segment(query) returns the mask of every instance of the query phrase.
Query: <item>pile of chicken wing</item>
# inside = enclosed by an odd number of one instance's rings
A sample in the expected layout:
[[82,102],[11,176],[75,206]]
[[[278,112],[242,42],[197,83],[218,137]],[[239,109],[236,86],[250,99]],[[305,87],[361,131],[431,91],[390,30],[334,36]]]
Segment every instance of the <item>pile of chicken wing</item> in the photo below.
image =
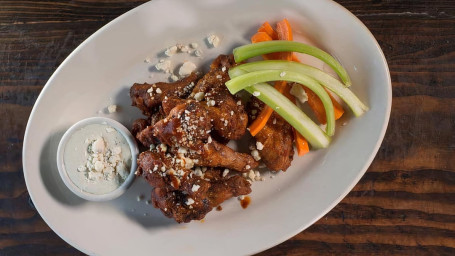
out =
[[[230,94],[225,85],[229,78],[228,69],[235,64],[232,56],[220,55],[211,65],[208,73],[202,76],[194,73],[175,83],[135,84],[130,89],[132,104],[140,109],[147,118],[136,120],[133,124],[132,133],[147,150],[141,153],[137,159],[138,167],[136,174],[143,177],[152,187],[151,198],[154,206],[162,211],[166,217],[174,218],[179,223],[203,219],[207,213],[229,198],[249,194],[251,190],[250,181],[240,174],[250,172],[260,165],[251,154],[237,152],[225,145],[231,140],[238,140],[246,133],[248,124],[264,106],[256,98],[245,104],[236,96]],[[253,140],[251,145],[261,144],[260,157],[263,163],[272,171],[286,170],[290,165],[294,151],[292,143],[292,128],[278,115],[274,114],[263,130]]]

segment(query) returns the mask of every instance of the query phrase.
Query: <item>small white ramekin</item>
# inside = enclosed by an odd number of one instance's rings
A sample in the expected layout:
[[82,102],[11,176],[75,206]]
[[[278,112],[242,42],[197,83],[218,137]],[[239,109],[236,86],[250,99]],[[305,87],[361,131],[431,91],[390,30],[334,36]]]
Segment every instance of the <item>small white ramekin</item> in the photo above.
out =
[[[84,119],[76,123],[67,130],[60,141],[57,151],[57,164],[60,175],[64,183],[73,193],[82,198],[91,201],[107,201],[118,197],[126,191],[132,183],[135,177],[135,173],[137,166],[136,160],[139,150],[135,139],[128,129],[115,120],[103,117],[92,117],[90,118]],[[66,170],[63,157],[66,144],[73,133],[90,124],[106,124],[111,126],[114,128],[124,137],[128,144],[130,149],[132,158],[130,172],[128,176],[122,184],[117,189],[105,194],[94,194],[84,191],[75,185],[70,178]]]

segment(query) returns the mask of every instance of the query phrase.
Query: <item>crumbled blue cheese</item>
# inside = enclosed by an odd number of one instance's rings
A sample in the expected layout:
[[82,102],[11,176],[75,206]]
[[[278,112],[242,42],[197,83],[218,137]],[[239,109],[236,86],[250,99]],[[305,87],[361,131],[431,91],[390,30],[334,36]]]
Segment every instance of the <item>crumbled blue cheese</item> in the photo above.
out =
[[208,44],[212,46],[213,47],[218,47],[220,43],[220,39],[217,35],[213,34],[209,34],[206,39],[207,39]]
[[308,96],[302,86],[303,85],[298,84],[294,84],[291,89],[290,92],[290,94],[294,96],[300,103],[305,103],[307,100],[308,102]]
[[179,77],[174,74],[171,74],[169,78],[171,82],[175,82],[179,80]]
[[177,44],[176,46],[178,50],[179,51],[183,53],[188,53],[189,51],[189,50],[188,46],[181,44]]
[[256,146],[257,150],[261,150],[265,147],[264,146],[262,143],[258,141],[257,143],[256,141]]
[[82,190],[95,194],[103,194],[111,191],[117,188],[127,177],[129,173],[129,165],[131,160],[131,156],[128,145],[120,133],[113,127],[103,124],[91,124],[79,130],[72,135],[65,147],[64,160],[65,165],[68,175],[74,184]]
[[197,192],[199,190],[200,186],[201,185],[193,184],[192,188],[192,192]]
[[203,92],[199,92],[194,95],[194,99],[197,101],[202,101],[204,99],[205,93]]
[[116,105],[112,104],[114,105],[109,105],[107,108],[109,113],[113,113],[117,112],[117,105]]
[[189,75],[194,71],[196,70],[196,65],[193,63],[189,61],[185,61],[182,65],[179,70],[179,75],[184,77]]
[[186,202],[186,205],[190,205],[189,206],[195,203],[195,202],[192,198],[188,198]]
[[166,56],[170,57],[177,53],[178,49],[177,46],[173,46],[169,47],[169,48],[164,51],[166,52],[164,52]]
[[156,70],[161,71],[166,73],[170,73],[171,71],[171,61],[169,60],[165,60],[161,59],[155,66]]
[[195,50],[193,54],[197,57],[201,57],[202,55],[202,51],[198,49],[196,50]]
[[257,161],[261,160],[261,158],[259,154],[258,150],[253,150],[251,153],[251,154],[256,161]]

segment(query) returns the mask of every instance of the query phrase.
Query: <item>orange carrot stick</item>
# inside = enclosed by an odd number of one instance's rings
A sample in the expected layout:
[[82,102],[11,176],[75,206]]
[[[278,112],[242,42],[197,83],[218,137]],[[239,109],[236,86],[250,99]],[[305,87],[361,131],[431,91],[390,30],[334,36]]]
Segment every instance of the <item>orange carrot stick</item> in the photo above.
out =
[[[291,27],[287,19],[283,19],[283,20],[277,23],[277,27],[276,29],[279,41],[280,40],[285,40],[292,41],[293,39],[293,35]],[[293,53],[291,52],[284,52],[280,54],[282,55],[281,59],[291,61],[292,59]]]
[[[310,106],[315,114],[317,118],[322,124],[326,123],[325,109],[321,101],[312,91],[305,88],[305,90],[309,96],[308,98],[308,102]],[[287,40],[283,38],[292,38],[293,37],[291,28],[289,23],[286,18],[277,24],[277,32],[279,40]],[[335,112],[335,120],[339,119],[343,115],[344,111],[340,104],[332,97],[329,92],[329,96],[331,97]],[[300,62],[296,56],[289,53],[281,53],[288,55],[283,55],[289,60],[296,61]]]
[[309,152],[309,146],[307,141],[298,131],[293,128],[294,132],[295,142],[297,150],[298,155],[301,156],[302,156]]
[[[293,36],[292,29],[287,19],[283,19],[283,20],[277,23],[277,32],[279,40],[286,40],[293,41]],[[297,131],[293,128],[294,135],[297,151],[299,156],[302,156],[309,152],[309,147],[308,143],[304,137]],[[298,58],[296,57],[294,53],[287,52],[285,53],[281,53],[283,59],[291,61],[295,61],[299,62]],[[290,88],[284,93],[295,105],[295,97],[289,93]]]
[[[319,97],[313,92],[307,88],[303,86],[304,89],[308,97],[308,103],[310,107],[313,111],[316,117],[321,124],[326,124],[326,116],[325,109]],[[340,104],[332,97],[330,93],[329,94],[329,95],[332,101],[334,108],[335,116],[335,120],[337,120],[344,114],[344,110]]]
[[254,43],[262,42],[267,41],[271,41],[273,40],[271,36],[265,32],[258,32],[251,37],[251,42]]
[[[273,112],[273,109],[266,105],[265,105],[261,112],[260,113],[250,126],[249,128],[250,134],[255,137],[266,124],[270,118]],[[281,93],[285,92],[286,84],[288,84],[284,81],[276,81],[273,87]]]
[[[297,150],[298,155],[301,156],[302,156],[309,152],[309,145],[307,141],[298,131],[293,128],[293,131],[295,143]],[[288,88],[283,94],[291,101],[295,104],[296,104],[296,100],[294,96],[290,93],[290,89]]]
[[[257,118],[253,122],[250,126],[249,129],[251,135],[254,136],[265,126],[273,112],[272,108],[265,106]],[[292,31],[289,23],[288,23],[286,19],[277,23],[277,29],[276,33],[278,39],[283,40],[292,40]],[[263,32],[267,33],[272,39],[274,30],[273,29],[268,22],[265,22],[258,31],[258,33]],[[292,53],[280,53],[277,55],[273,55],[274,59],[292,60]],[[286,87],[287,83],[284,81],[276,81],[273,87],[282,93]],[[272,57],[268,55],[263,58]],[[265,38],[264,35],[260,37]]]
[[258,30],[258,32],[264,32],[268,34],[272,39],[273,40],[277,40],[278,38],[277,34],[276,32],[268,22],[266,22],[262,24],[262,25]]
[[[251,42],[254,43],[262,42],[267,41],[271,41],[273,40],[271,36],[265,32],[258,32],[251,37]],[[269,53],[261,56],[266,60],[275,60],[280,58],[280,53]]]

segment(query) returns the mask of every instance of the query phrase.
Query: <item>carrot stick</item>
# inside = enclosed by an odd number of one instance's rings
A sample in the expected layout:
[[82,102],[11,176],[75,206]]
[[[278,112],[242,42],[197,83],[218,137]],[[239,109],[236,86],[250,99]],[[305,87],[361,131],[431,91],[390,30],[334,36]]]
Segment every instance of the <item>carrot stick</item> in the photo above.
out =
[[[297,130],[293,128],[294,137],[298,155],[301,156],[302,156],[309,152],[309,145],[307,141]],[[290,93],[290,89],[284,92],[284,95],[295,104],[296,104],[296,100],[294,96]]]
[[[252,43],[256,43],[266,41],[271,41],[273,40],[268,33],[259,31],[251,37],[251,41]],[[266,60],[275,60],[280,58],[280,53],[269,53],[261,56]]]
[[298,156],[302,156],[309,152],[309,146],[307,141],[297,130],[293,129],[294,130],[295,142],[297,150]]
[[[259,28],[258,33],[264,32],[268,34],[272,38],[277,35],[275,38],[282,40],[292,40],[292,31],[289,22],[285,19],[277,23],[277,31],[275,32],[268,22],[266,22]],[[250,126],[249,129],[251,135],[254,136],[266,125],[272,114],[273,110],[269,107],[265,106],[257,118],[253,122]],[[264,56],[265,59],[271,57],[275,59],[291,60],[293,53],[280,53],[277,55],[270,55]],[[286,87],[287,83],[284,81],[276,81],[273,87],[282,93]],[[262,39],[267,38],[264,36],[258,36],[254,39]]]
[[[302,86],[304,89],[308,97],[308,103],[310,107],[313,111],[316,117],[321,124],[326,124],[326,116],[324,107],[319,97],[306,87]],[[337,120],[344,114],[344,110],[340,104],[332,97],[330,93],[329,94],[329,95],[331,99],[334,106],[335,115],[335,119]]]
[[[287,19],[283,19],[283,20],[277,23],[277,27],[276,29],[279,41],[280,40],[286,40],[291,41],[293,40],[293,36],[291,27]],[[292,59],[293,53],[291,52],[284,52],[282,53],[281,54],[281,58],[279,59],[291,61]]]
[[[324,107],[321,100],[310,90],[304,87],[307,93],[308,97],[308,102],[310,106],[315,114],[318,120],[323,124],[327,123],[326,122],[325,108]],[[289,23],[286,19],[284,19],[277,24],[277,32],[279,40],[287,40],[284,38],[292,38],[293,37],[291,28]],[[344,111],[340,104],[329,94],[331,99],[334,106],[335,114],[335,120],[339,119],[343,115]],[[294,55],[287,53],[288,54],[284,56],[288,58],[287,60],[297,61],[299,62],[298,58]],[[281,54],[286,54],[285,52]]]
[[[265,105],[261,112],[260,113],[250,126],[249,128],[250,134],[255,137],[266,124],[270,118],[274,110],[270,108],[271,107]],[[287,83],[284,81],[276,81],[274,87],[275,89],[282,93],[285,91],[286,85]]]
[[271,36],[265,32],[258,32],[251,37],[251,41],[252,43],[256,43],[266,41],[271,41],[273,40]]
[[258,32],[264,32],[268,34],[272,39],[273,40],[277,40],[278,38],[277,34],[276,32],[268,22],[266,22],[262,24],[262,25],[258,30]]
[[[292,30],[290,24],[287,19],[283,19],[283,20],[277,23],[277,32],[279,40],[286,40],[293,41],[293,35]],[[309,148],[308,143],[304,137],[297,131],[293,128],[294,135],[297,151],[299,156],[302,156],[309,152]],[[291,61],[295,61],[299,62],[298,58],[296,57],[294,53],[281,53],[283,59]],[[296,103],[295,97],[289,93],[290,88],[284,93],[292,102]]]

